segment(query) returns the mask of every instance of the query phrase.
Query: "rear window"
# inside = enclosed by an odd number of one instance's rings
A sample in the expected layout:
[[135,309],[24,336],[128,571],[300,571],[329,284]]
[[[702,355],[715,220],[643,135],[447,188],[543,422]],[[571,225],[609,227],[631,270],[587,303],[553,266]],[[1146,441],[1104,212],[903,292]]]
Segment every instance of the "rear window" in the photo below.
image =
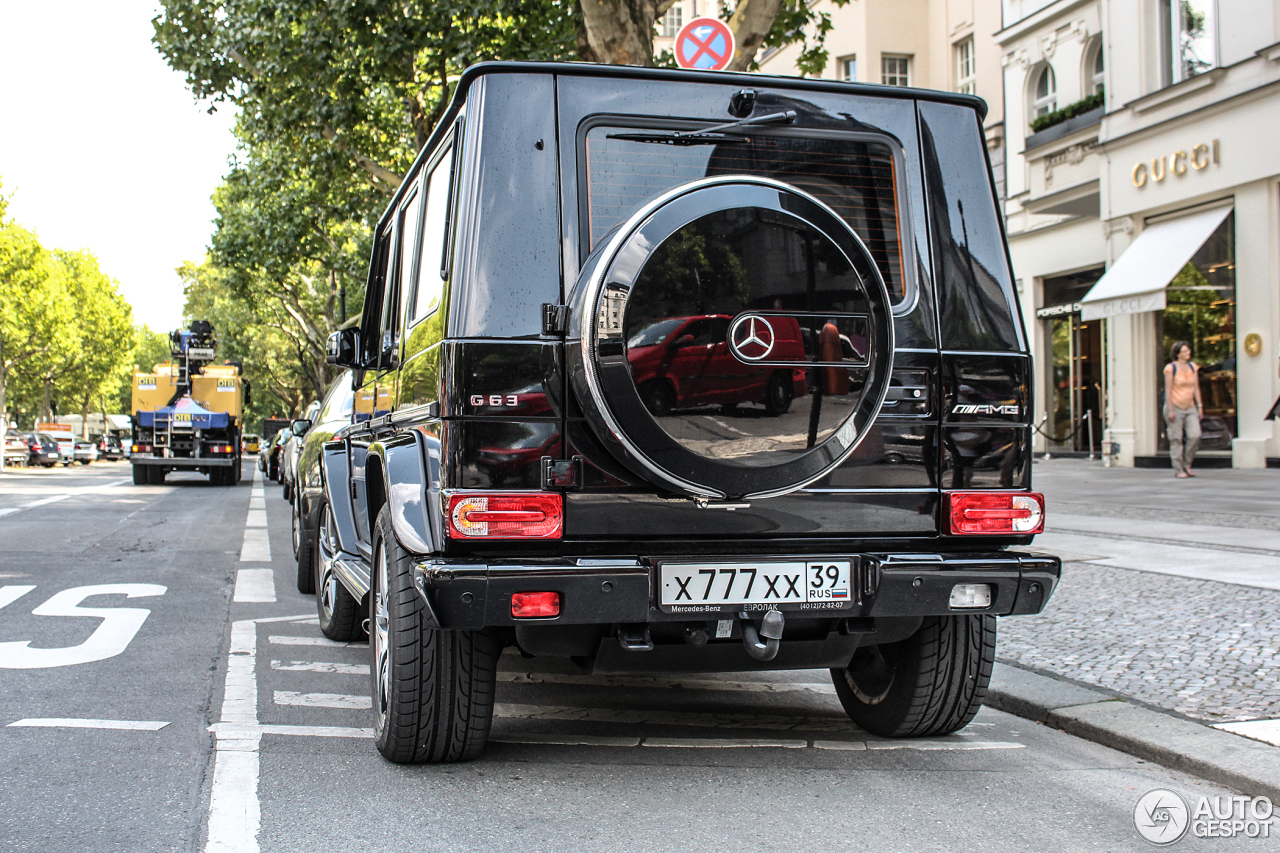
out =
[[[618,123],[593,125],[582,136],[581,160],[585,169],[585,253],[648,200],[668,190],[700,178],[730,175],[748,175],[775,179],[809,192],[833,209],[865,243],[885,281],[892,302],[899,304],[910,291],[909,269],[903,262],[900,211],[899,162],[889,142],[852,134],[799,135],[794,132],[752,131],[748,142],[681,146],[611,138],[613,134],[637,132],[637,125]],[[690,125],[646,123],[643,130],[663,131],[692,129]]]

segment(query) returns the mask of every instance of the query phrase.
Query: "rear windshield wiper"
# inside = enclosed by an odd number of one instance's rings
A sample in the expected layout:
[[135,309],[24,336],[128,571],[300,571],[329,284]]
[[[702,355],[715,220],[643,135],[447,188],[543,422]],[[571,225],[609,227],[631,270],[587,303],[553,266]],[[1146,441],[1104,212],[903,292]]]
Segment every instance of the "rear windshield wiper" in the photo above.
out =
[[617,133],[608,134],[606,138],[630,141],[685,146],[713,144],[739,144],[749,142],[749,137],[740,135],[722,133],[722,131],[748,126],[768,124],[791,124],[796,120],[797,112],[792,110],[755,117],[689,131]]

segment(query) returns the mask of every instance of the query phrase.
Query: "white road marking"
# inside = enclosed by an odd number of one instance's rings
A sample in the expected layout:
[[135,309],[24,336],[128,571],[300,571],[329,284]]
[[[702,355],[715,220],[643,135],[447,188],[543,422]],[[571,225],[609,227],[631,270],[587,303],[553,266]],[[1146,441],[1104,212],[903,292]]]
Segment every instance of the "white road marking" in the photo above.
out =
[[814,748],[819,749],[846,751],[864,751],[868,748],[865,741],[839,741],[815,740],[812,744]]
[[224,698],[220,723],[230,729],[227,735],[216,734],[214,769],[205,853],[259,853],[257,837],[260,827],[260,805],[258,795],[260,730],[257,721],[256,649],[258,624],[291,621],[307,617],[295,616],[233,622],[224,691]]
[[272,569],[241,569],[237,571],[237,578],[233,597],[233,601],[243,603],[275,603],[276,599]]
[[852,725],[846,718],[808,718],[792,715],[719,714],[696,712],[678,712],[661,710],[613,709],[497,703],[494,712],[495,717],[514,719],[565,720],[608,723],[668,725],[714,728],[734,728],[802,731],[848,732]]
[[86,640],[76,646],[51,648],[31,648],[29,640],[0,643],[0,668],[9,669],[51,668],[98,661],[119,655],[125,650],[150,614],[150,609],[113,607],[95,608],[78,606],[85,598],[103,595],[124,595],[129,598],[160,596],[168,590],[162,585],[125,583],[94,585],[71,588],[55,594],[32,611],[32,615],[97,618],[102,620]]
[[102,484],[77,488],[63,494],[53,495],[13,507],[0,509],[0,517],[2,517],[25,510],[63,501],[72,497],[91,494],[99,494],[108,489],[131,482],[131,479],[120,479]]
[[268,536],[268,531],[264,528],[254,528],[246,527],[244,534],[240,558],[240,562],[271,562],[271,555]]
[[1215,724],[1214,727],[1278,746],[1280,746],[1280,718],[1270,720],[1255,720]]
[[772,740],[728,738],[724,739],[702,738],[644,738],[643,746],[656,747],[689,748],[808,748],[809,744],[808,740]]
[[6,585],[0,587],[0,608],[7,606],[35,588],[35,585]]
[[215,723],[207,729],[220,737],[237,738],[241,739],[261,735],[287,735],[294,736],[372,738],[374,731],[370,728],[323,726],[309,726],[262,724],[252,725]]
[[368,648],[368,642],[341,642],[333,641],[323,637],[280,635],[272,635],[267,638],[270,643],[278,645],[303,646],[321,646],[339,648],[353,647],[358,648]]
[[360,664],[347,664],[332,662],[284,661],[272,660],[270,665],[273,670],[300,672],[311,672],[358,675],[370,675],[370,669],[368,665]]
[[169,725],[169,722],[157,721],[142,721],[62,718],[27,718],[8,724],[9,727],[47,727],[126,730],[157,731]]
[[262,472],[254,468],[250,504],[247,514],[240,558],[240,562],[271,562],[271,554],[268,535],[265,508],[265,503],[260,504],[260,508],[254,506],[254,500],[263,500],[262,481]]
[[304,693],[292,691],[274,691],[274,703],[278,705],[333,708],[361,710],[372,708],[370,695],[321,693]]
[[260,494],[251,497],[249,508],[251,510],[260,509],[265,511],[265,498]]
[[637,676],[599,676],[559,673],[499,672],[497,676],[499,681],[521,684],[535,684],[539,683],[610,687],[644,687],[695,690],[724,690],[742,692],[782,693],[789,692],[809,692],[827,695],[835,695],[834,685],[827,683],[756,681],[730,681],[710,679],[678,679]]
[[638,737],[615,737],[611,736],[536,734],[525,734],[499,735],[490,737],[491,742],[520,744],[587,746],[638,747],[642,739]]

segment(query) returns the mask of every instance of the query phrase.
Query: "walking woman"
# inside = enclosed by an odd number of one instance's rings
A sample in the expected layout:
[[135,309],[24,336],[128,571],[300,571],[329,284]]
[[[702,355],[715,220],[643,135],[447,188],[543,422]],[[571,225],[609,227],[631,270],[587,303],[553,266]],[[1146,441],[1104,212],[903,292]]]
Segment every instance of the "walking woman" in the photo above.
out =
[[1186,341],[1178,341],[1171,346],[1170,355],[1171,363],[1164,367],[1165,393],[1165,413],[1171,460],[1177,478],[1195,477],[1191,465],[1201,437],[1200,421],[1203,414],[1203,408],[1198,378],[1198,365],[1191,361],[1191,347]]

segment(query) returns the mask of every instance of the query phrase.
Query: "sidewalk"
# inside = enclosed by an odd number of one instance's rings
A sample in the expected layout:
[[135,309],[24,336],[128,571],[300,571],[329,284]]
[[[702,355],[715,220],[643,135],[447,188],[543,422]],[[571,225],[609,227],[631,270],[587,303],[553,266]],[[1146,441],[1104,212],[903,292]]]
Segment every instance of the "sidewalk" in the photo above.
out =
[[[1106,469],[1096,461],[1059,459],[1035,462],[1032,485],[1047,496],[1047,528],[1032,547],[1064,558],[1063,581],[1042,615],[1001,620],[998,653],[1004,675],[993,684],[994,705],[1069,729],[1070,706],[1036,699],[1037,690],[1061,697],[1076,689],[1095,714],[1124,721],[1128,731],[1097,729],[1091,738],[1166,763],[1159,754],[1178,754],[1175,745],[1135,747],[1136,730],[1195,732],[1194,720],[1280,747],[1280,470],[1206,469],[1193,480],[1178,480],[1160,469]],[[1223,740],[1220,732],[1208,730],[1205,755],[1231,752],[1239,741]],[[1274,783],[1280,786],[1280,751],[1270,758],[1264,750],[1263,764],[1274,764]]]

